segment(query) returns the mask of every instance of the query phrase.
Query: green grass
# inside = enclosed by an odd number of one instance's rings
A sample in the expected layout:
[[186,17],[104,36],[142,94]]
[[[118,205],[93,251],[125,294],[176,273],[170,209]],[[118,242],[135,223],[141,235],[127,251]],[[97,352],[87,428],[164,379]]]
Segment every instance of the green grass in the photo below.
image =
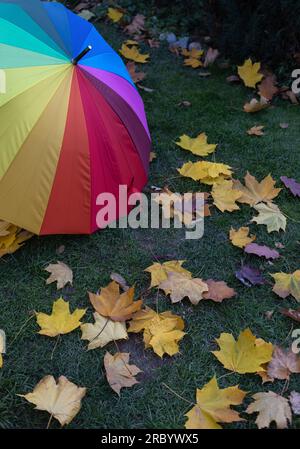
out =
[[[299,268],[300,247],[298,243],[300,214],[299,201],[284,189],[275,201],[289,217],[286,233],[267,233],[264,226],[251,225],[252,232],[258,235],[257,241],[274,247],[276,241],[285,245],[280,260],[272,264],[244,255],[242,251],[230,244],[228,238],[229,228],[248,224],[255,211],[243,206],[239,212],[221,214],[214,208],[212,217],[205,221],[205,236],[199,240],[185,240],[183,230],[105,230],[90,236],[56,236],[31,239],[19,252],[0,260],[1,303],[0,328],[5,329],[8,339],[8,349],[0,375],[0,427],[21,428],[45,428],[48,421],[47,413],[37,411],[16,394],[29,392],[45,374],[64,375],[77,384],[89,388],[81,410],[69,428],[183,428],[185,420],[184,415],[190,406],[163,386],[163,382],[192,403],[195,398],[195,390],[202,387],[213,375],[222,376],[227,372],[210,352],[217,347],[213,340],[223,332],[232,332],[235,336],[248,326],[258,336],[274,343],[291,344],[290,333],[292,322],[280,315],[279,308],[283,305],[294,307],[298,304],[293,299],[281,300],[271,292],[271,284],[249,289],[237,281],[233,273],[242,260],[262,269],[271,282],[267,273],[281,271],[290,272]],[[151,62],[141,68],[147,72],[147,78],[143,84],[154,89],[153,93],[142,92],[157,158],[152,164],[149,185],[163,186],[167,184],[173,190],[183,192],[199,190],[199,184],[179,176],[176,170],[187,160],[198,160],[174,145],[175,139],[183,133],[194,135],[204,130],[208,135],[210,142],[219,144],[216,154],[208,159],[226,163],[234,167],[236,177],[242,179],[248,170],[260,180],[270,172],[278,182],[281,175],[299,178],[300,159],[299,109],[286,102],[278,102],[272,109],[253,115],[242,112],[242,106],[252,95],[245,87],[228,85],[224,79],[233,71],[214,68],[210,77],[202,80],[197,71],[183,67],[181,58],[176,58],[163,45],[161,49],[151,51]],[[71,307],[88,307],[87,290],[94,291],[108,283],[111,272],[120,272],[130,284],[136,284],[137,292],[143,292],[149,285],[149,275],[142,271],[156,260],[185,259],[187,268],[204,279],[211,278],[225,281],[239,293],[237,297],[218,304],[208,301],[193,307],[187,302],[172,306],[169,299],[160,294],[157,305],[161,311],[170,309],[185,318],[187,334],[180,344],[181,353],[174,357],[161,360],[150,350],[144,350],[141,336],[131,336],[129,341],[120,344],[120,349],[131,352],[131,360],[144,371],[137,386],[123,390],[120,399],[108,386],[103,369],[103,358],[106,350],[115,351],[114,345],[88,352],[78,330],[62,338],[51,360],[55,340],[37,335],[38,327],[33,318],[13,342],[14,338],[34,310],[50,313],[53,301],[61,295],[71,303]],[[58,293],[54,284],[46,286],[47,273],[42,270],[49,264],[61,260],[71,266],[74,272],[74,285]],[[284,382],[280,381],[262,386],[258,375],[232,375],[220,378],[221,387],[239,384],[241,388],[252,393],[271,390],[281,392]],[[124,38],[113,26],[100,25],[104,37],[117,49]],[[265,136],[258,138],[247,136],[245,130],[256,124],[263,124],[266,128]],[[228,427],[254,427],[254,416],[243,415],[249,421]],[[300,390],[299,375],[292,375],[289,390]],[[147,305],[154,305],[156,298],[156,290],[144,298]],[[177,106],[182,99],[193,102],[190,108],[182,109]],[[61,244],[66,246],[65,252],[58,257],[56,250]],[[280,122],[289,122],[289,128],[284,130],[279,127]],[[265,312],[274,310],[271,320],[266,319]],[[92,321],[92,311],[90,306],[86,320]],[[300,420],[294,419],[293,426],[300,427]],[[53,422],[52,427],[59,427],[58,422]],[[245,403],[250,402],[250,394]]]

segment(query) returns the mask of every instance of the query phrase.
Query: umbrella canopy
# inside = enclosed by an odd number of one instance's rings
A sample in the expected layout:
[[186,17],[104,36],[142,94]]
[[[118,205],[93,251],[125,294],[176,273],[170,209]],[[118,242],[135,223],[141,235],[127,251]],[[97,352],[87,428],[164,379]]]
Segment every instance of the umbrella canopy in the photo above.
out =
[[37,234],[89,234],[97,229],[96,217],[99,207],[96,203],[97,196],[103,192],[113,193],[118,199],[119,184],[128,186],[128,193],[141,191],[147,180],[151,141],[142,101],[121,59],[100,35],[93,25],[70,11],[59,3],[41,2],[37,0],[0,0],[0,66],[5,84],[5,93],[0,93],[0,218]]

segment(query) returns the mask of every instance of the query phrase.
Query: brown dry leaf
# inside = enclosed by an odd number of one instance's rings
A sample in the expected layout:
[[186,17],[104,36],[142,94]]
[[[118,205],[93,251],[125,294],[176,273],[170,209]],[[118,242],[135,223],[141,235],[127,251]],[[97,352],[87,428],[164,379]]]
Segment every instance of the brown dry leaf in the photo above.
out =
[[275,346],[272,358],[268,365],[268,377],[272,378],[284,380],[288,380],[291,373],[300,373],[300,357],[291,350],[286,350],[280,347]]
[[141,14],[137,14],[129,25],[125,27],[124,31],[131,35],[137,35],[142,34],[142,33],[145,29],[145,16]]
[[136,69],[136,65],[134,61],[129,61],[126,65],[128,71],[134,83],[138,83],[146,78],[146,73],[144,72],[139,71],[139,73]]
[[229,237],[233,245],[239,247],[239,248],[243,248],[247,245],[253,242],[256,238],[256,236],[251,234],[250,236],[249,233],[249,227],[242,227],[237,230],[233,228],[231,228],[229,235]]
[[299,102],[298,98],[292,90],[286,90],[281,93],[282,98],[290,101],[292,104],[297,105],[299,104]]
[[245,186],[243,186],[239,180],[234,180],[234,188],[241,192],[242,192],[242,196],[239,197],[237,201],[241,203],[245,203],[248,204],[252,207],[257,204],[263,202],[269,202],[279,195],[279,192],[283,189],[279,188],[275,188],[276,181],[269,175],[260,182],[258,182],[254,176],[253,177],[248,171],[244,179],[245,179]]
[[255,393],[252,397],[255,401],[248,406],[246,413],[250,414],[258,412],[257,420],[255,421],[259,429],[264,428],[268,428],[273,421],[277,424],[277,429],[283,429],[288,427],[288,422],[291,422],[292,418],[291,410],[287,399],[273,392],[270,391],[265,393]]
[[264,135],[264,131],[263,130],[264,126],[260,125],[258,126],[254,126],[247,130],[247,134],[250,135],[258,136],[262,136]]
[[111,280],[116,282],[120,285],[124,292],[129,290],[129,286],[128,286],[126,281],[123,276],[122,276],[118,273],[113,273],[115,272],[111,273],[110,278]]
[[203,298],[206,299],[210,299],[214,301],[215,302],[221,302],[225,299],[228,299],[233,297],[237,294],[235,290],[229,287],[226,282],[222,281],[214,281],[213,279],[209,279],[204,282],[206,283],[208,287],[208,292],[203,293]]
[[253,113],[258,112],[269,107],[270,105],[267,100],[266,100],[262,97],[261,97],[259,102],[257,99],[253,98],[250,102],[245,104],[243,108],[245,112],[249,113]]
[[181,301],[186,297],[188,297],[193,305],[197,305],[202,298],[203,300],[203,293],[208,291],[208,285],[199,278],[192,278],[185,275],[181,273],[170,272],[168,275],[168,279],[160,283],[158,287],[164,291],[166,295],[170,294],[170,296],[172,303],[176,303]]
[[219,55],[220,54],[218,50],[210,47],[207,51],[204,62],[204,67],[208,67],[208,66],[213,64]]
[[278,94],[279,90],[277,86],[276,85],[276,78],[274,75],[270,75],[266,77],[265,77],[258,87],[258,91],[260,96],[269,101],[271,101],[276,94]]
[[102,288],[100,294],[89,293],[89,297],[92,304],[96,311],[101,315],[105,317],[109,318],[114,321],[118,321],[122,322],[131,319],[134,313],[141,309],[142,304],[142,300],[134,301],[134,287],[129,288],[129,290],[121,294],[120,294],[119,284],[113,281],[106,287]]
[[129,388],[138,383],[140,383],[136,380],[135,376],[142,372],[136,365],[130,365],[129,362],[130,353],[121,353],[119,352],[113,355],[106,351],[104,358],[104,364],[106,372],[106,375],[108,382],[113,390],[120,396],[120,392],[121,388]]
[[46,281],[46,285],[53,283],[53,282],[57,282],[57,290],[63,288],[69,282],[72,286],[73,284],[73,273],[70,267],[62,262],[57,261],[57,264],[51,264],[47,267],[44,270],[52,274],[50,276]]
[[154,152],[150,152],[149,157],[149,161],[150,163],[154,161],[157,157],[157,154]]

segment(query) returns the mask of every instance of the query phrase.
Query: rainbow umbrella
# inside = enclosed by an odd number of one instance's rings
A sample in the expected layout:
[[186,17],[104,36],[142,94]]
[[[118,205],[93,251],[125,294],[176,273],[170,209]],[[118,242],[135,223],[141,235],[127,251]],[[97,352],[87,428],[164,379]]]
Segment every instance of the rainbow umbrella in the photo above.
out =
[[147,180],[151,141],[142,101],[121,59],[99,34],[93,25],[70,11],[59,3],[41,2],[37,0],[0,0],[0,211],[0,218],[37,234],[89,234],[97,229],[96,215],[103,205],[97,205],[98,195],[105,192],[115,195],[118,203],[119,185],[127,186],[128,194],[141,191]]

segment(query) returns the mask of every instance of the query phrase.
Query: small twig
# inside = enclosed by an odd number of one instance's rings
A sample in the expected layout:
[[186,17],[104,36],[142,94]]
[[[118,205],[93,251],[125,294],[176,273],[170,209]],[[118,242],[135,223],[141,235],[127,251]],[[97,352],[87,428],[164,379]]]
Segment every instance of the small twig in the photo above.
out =
[[281,395],[283,395],[287,390],[289,386],[289,379],[288,377],[285,381],[283,388],[281,392]]
[[107,317],[107,320],[104,325],[102,329],[100,331],[89,343],[90,344],[99,337],[106,327],[108,324],[109,320]]
[[32,314],[23,324],[8,346],[12,345],[17,339],[19,337],[23,330],[27,325],[32,318],[35,317],[35,314]]
[[190,405],[194,405],[195,404],[189,401],[185,398],[180,395],[176,392],[170,387],[167,384],[163,383],[161,384],[165,387],[170,391],[176,396]]
[[60,335],[58,335],[53,349],[52,351],[50,360],[52,360],[54,355],[54,353],[58,345],[60,339]]

